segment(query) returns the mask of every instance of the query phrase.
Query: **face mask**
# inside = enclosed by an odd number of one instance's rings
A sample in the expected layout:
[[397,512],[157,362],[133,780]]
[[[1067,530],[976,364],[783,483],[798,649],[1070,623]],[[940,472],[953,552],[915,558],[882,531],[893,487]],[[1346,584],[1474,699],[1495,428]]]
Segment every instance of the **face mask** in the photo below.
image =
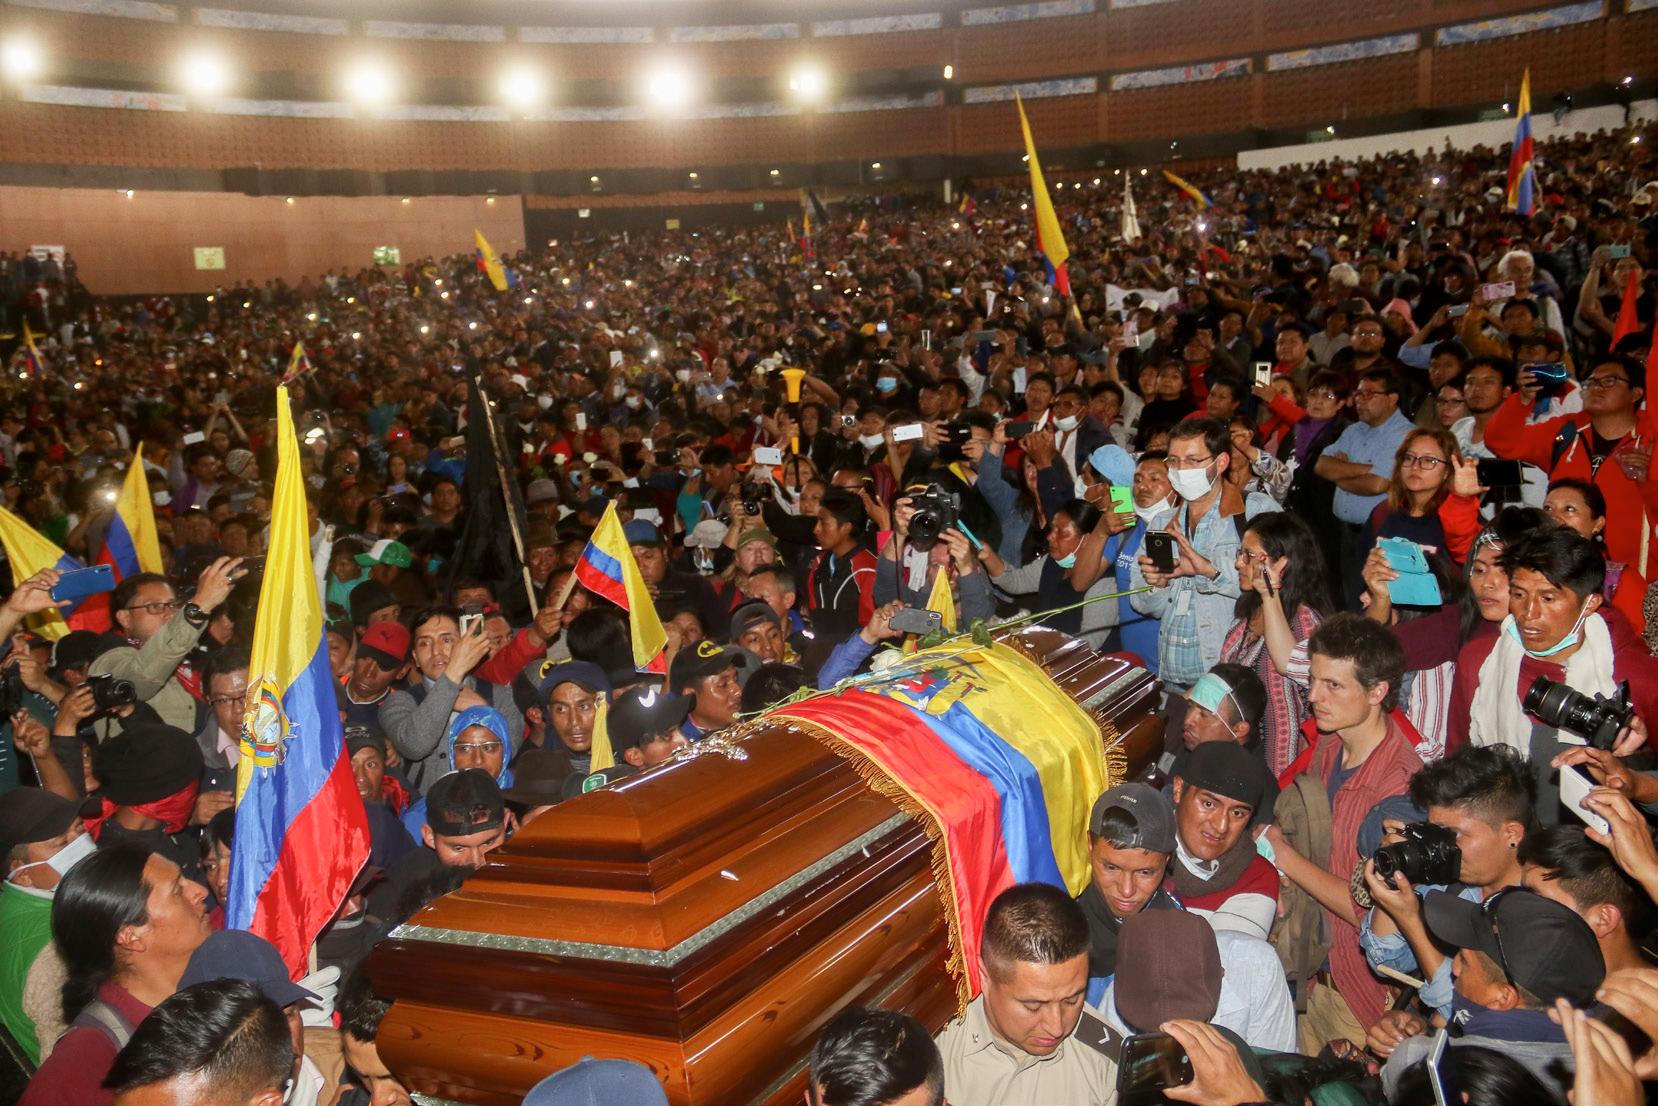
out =
[[1073,567],[1076,562],[1076,551],[1061,558],[1055,558],[1054,564],[1063,569],[1068,569]]
[[626,390],[624,386],[620,385],[617,385],[612,388],[613,397],[620,399],[624,396]]
[[1517,622],[1512,615],[1506,617],[1503,624],[1504,632],[1517,643],[1521,645],[1524,652],[1535,659],[1546,659],[1574,646],[1581,640],[1581,628],[1589,613],[1586,604],[1574,623],[1573,628],[1554,645],[1539,651],[1526,648],[1520,633]]
[[1080,418],[1077,416],[1069,416],[1054,419],[1053,425],[1058,431],[1067,433],[1075,430],[1080,423]]
[[1135,515],[1143,522],[1149,526],[1154,518],[1166,511],[1171,505],[1167,497],[1145,507],[1141,507],[1137,503],[1134,508]]
[[877,379],[876,384],[877,391],[883,394],[890,394],[896,392],[898,386],[898,382],[896,378],[888,377],[882,377]]
[[860,445],[867,449],[872,449],[876,448],[882,444],[885,438],[880,434],[875,434],[871,435],[860,435],[858,439]]
[[640,408],[642,404],[641,397],[635,396],[628,396],[624,401],[626,406],[630,409],[636,410]]
[[89,834],[83,833],[48,859],[19,867],[16,871],[20,872],[30,867],[43,866],[55,871],[61,881],[75,865],[97,850],[95,843]]
[[1209,473],[1207,464],[1203,468],[1191,470],[1169,468],[1168,475],[1171,485],[1176,493],[1188,502],[1200,499],[1209,492],[1215,481]]
[[553,404],[553,397],[549,395],[542,395],[537,397],[537,403],[542,410],[549,410]]
[[675,371],[675,376],[678,381],[682,383],[688,383],[691,377],[690,370],[681,369]]

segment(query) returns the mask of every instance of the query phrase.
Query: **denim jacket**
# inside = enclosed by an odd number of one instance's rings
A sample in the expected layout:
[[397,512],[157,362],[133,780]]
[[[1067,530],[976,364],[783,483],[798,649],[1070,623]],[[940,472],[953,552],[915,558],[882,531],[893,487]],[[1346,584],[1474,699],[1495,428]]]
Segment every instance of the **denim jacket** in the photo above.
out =
[[[1378,907],[1373,907],[1361,917],[1359,943],[1367,961],[1374,966],[1385,966],[1408,975],[1420,975],[1420,967],[1407,939],[1400,933],[1384,936],[1374,934],[1371,927],[1372,919]],[[1450,957],[1446,957],[1433,976],[1419,992],[1421,1002],[1450,1019],[1453,988]],[[1480,902],[1479,887],[1463,886],[1457,892],[1457,897],[1472,902]],[[1446,886],[1425,884],[1415,889],[1420,893],[1448,890]]]
[[[1143,614],[1161,619],[1158,647],[1160,675],[1172,686],[1183,688],[1192,684],[1219,661],[1222,644],[1234,617],[1236,602],[1241,593],[1235,562],[1241,540],[1239,523],[1233,517],[1223,516],[1216,505],[1200,518],[1190,538],[1193,548],[1216,568],[1217,577],[1182,577],[1169,581],[1167,586],[1131,596],[1132,607]],[[1188,505],[1182,504],[1178,509],[1158,515],[1147,530],[1172,530],[1175,525],[1185,528]],[[1136,588],[1147,585],[1142,568],[1137,558],[1132,568],[1131,585]]]

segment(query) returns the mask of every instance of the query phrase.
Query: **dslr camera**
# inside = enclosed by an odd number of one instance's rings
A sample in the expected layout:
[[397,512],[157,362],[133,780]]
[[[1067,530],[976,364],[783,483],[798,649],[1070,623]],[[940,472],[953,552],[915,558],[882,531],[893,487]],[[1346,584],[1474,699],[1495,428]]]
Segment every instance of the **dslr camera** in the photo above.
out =
[[94,701],[99,715],[106,715],[119,708],[135,704],[137,700],[134,684],[127,680],[118,679],[112,674],[87,675],[86,684],[92,688]]
[[1381,846],[1373,855],[1376,872],[1392,887],[1394,875],[1401,875],[1413,885],[1432,884],[1448,885],[1458,881],[1462,857],[1460,847],[1456,844],[1454,831],[1426,821],[1406,824],[1401,831],[1404,840]]
[[908,542],[918,550],[927,551],[937,544],[944,532],[957,523],[960,513],[960,501],[958,496],[935,484],[929,484],[923,488],[909,492],[907,496],[914,510],[908,524]]
[[12,716],[23,709],[24,694],[25,690],[18,668],[14,664],[0,671],[0,723],[9,722]]
[[1630,725],[1636,713],[1629,699],[1628,681],[1621,682],[1615,697],[1583,694],[1562,683],[1540,676],[1533,681],[1522,701],[1523,710],[1556,729],[1568,731],[1583,738],[1593,747],[1608,750],[1614,747],[1619,733]]

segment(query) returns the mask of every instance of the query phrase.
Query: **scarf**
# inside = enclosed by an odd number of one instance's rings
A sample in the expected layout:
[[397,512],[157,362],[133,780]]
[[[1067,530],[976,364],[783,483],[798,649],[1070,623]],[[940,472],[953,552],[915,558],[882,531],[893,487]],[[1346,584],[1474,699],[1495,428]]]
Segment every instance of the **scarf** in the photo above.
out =
[[1207,879],[1193,872],[1186,861],[1186,853],[1177,840],[1177,855],[1171,859],[1170,874],[1175,893],[1182,900],[1197,898],[1223,890],[1236,884],[1258,853],[1253,836],[1246,831],[1235,845],[1214,862],[1215,867]]
[[[1111,911],[1098,887],[1091,878],[1077,901],[1087,921],[1089,936],[1089,978],[1111,978],[1115,972],[1117,948],[1121,921]],[[1159,888],[1148,901],[1143,910],[1180,909],[1180,905],[1164,888]]]
[[1333,420],[1329,418],[1314,419],[1310,417],[1297,422],[1293,428],[1293,456],[1298,463],[1303,464],[1307,462],[1312,447],[1325,429]]
[[[1509,630],[1514,621],[1512,614],[1504,619],[1496,643],[1480,668],[1478,685],[1470,708],[1469,743],[1475,745],[1506,744],[1529,756],[1532,724],[1520,705],[1525,690],[1518,687],[1521,666],[1527,654]],[[1582,644],[1565,664],[1564,683],[1585,694],[1615,694],[1613,646],[1605,620],[1596,614],[1584,619],[1581,632]]]
[[[166,834],[171,835],[181,832],[188,823],[193,810],[199,787],[199,782],[192,782],[170,796],[145,804],[131,804],[129,808],[141,815],[161,821]],[[84,824],[88,833],[96,840],[101,836],[103,824],[120,808],[106,797],[100,799],[100,810],[94,815],[84,818]]]

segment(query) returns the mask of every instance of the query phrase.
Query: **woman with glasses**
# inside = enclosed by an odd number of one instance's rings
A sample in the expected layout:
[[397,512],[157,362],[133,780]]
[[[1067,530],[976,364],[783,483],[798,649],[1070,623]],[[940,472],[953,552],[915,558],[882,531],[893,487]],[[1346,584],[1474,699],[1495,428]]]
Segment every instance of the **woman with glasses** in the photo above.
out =
[[1475,465],[1464,462],[1453,435],[1442,429],[1415,429],[1406,436],[1397,453],[1386,502],[1376,506],[1364,528],[1361,547],[1366,557],[1380,537],[1401,537],[1446,554],[1455,564],[1462,564],[1479,530],[1479,489]]
[[[503,789],[514,785],[514,775],[509,765],[513,754],[511,728],[503,715],[492,707],[472,706],[456,713],[450,721],[445,746],[449,751],[449,763],[453,772],[477,768],[486,771]],[[425,796],[419,796],[404,810],[400,820],[416,841],[421,840],[420,827],[426,824],[428,809]]]

